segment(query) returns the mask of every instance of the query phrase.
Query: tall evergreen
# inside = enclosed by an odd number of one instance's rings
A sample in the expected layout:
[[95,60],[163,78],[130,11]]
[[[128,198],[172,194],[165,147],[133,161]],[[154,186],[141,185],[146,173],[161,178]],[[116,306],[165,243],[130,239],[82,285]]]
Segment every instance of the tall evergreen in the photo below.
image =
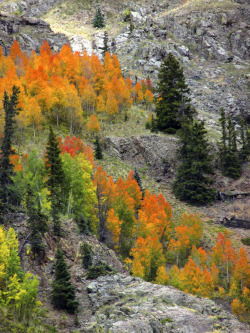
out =
[[14,173],[13,165],[10,161],[10,155],[14,153],[14,151],[12,148],[12,142],[14,131],[15,117],[19,112],[21,110],[18,106],[18,96],[20,92],[20,88],[13,86],[12,90],[12,94],[8,95],[6,91],[4,92],[3,105],[5,116],[4,137],[2,141],[2,144],[0,153],[1,157],[0,162],[0,198],[1,216],[0,220],[3,220],[3,215],[10,210],[13,206],[17,204],[17,199],[13,190],[13,182],[12,177]]
[[98,135],[97,134],[95,141],[94,140],[95,150],[95,158],[99,160],[102,160],[103,158],[103,154],[101,145],[100,140]]
[[248,125],[244,122],[243,118],[241,118],[240,123],[240,134],[241,144],[242,146],[239,153],[239,157],[242,164],[243,163],[248,160],[248,158],[250,154],[250,129]]
[[188,97],[189,89],[186,83],[182,68],[179,63],[170,52],[167,57],[161,65],[158,77],[158,90],[157,88],[158,96],[156,103],[157,124],[158,130],[168,133],[174,133],[181,128],[181,123],[186,117],[192,119],[194,112],[194,108],[191,107],[190,102],[190,98]]
[[141,191],[144,198],[144,196],[145,192],[143,187],[142,184],[141,178],[139,173],[136,167],[135,166],[134,175],[134,179],[136,180]]
[[226,118],[225,112],[223,108],[221,108],[221,115],[219,120],[221,127],[221,140],[219,146],[220,163],[223,174],[228,177],[235,179],[239,178],[241,174],[241,165],[239,157],[239,153],[237,148],[236,133],[235,126],[229,114]]
[[58,309],[65,310],[69,313],[76,313],[78,306],[78,302],[76,301],[75,288],[70,280],[71,278],[67,265],[65,261],[62,249],[58,247],[56,255],[55,276],[54,280],[52,283],[52,304]]
[[204,122],[199,122],[195,121],[184,124],[180,132],[181,146],[179,151],[181,162],[182,162],[178,169],[176,178],[173,184],[173,191],[176,197],[193,205],[202,205],[213,202],[215,195],[215,190],[210,187],[213,182],[209,175],[213,174],[212,159],[211,155],[209,154],[210,148],[206,137],[206,131],[204,127]]
[[49,197],[51,204],[51,214],[54,226],[54,234],[60,237],[61,231],[60,211],[62,210],[63,196],[64,175],[63,170],[61,157],[60,155],[61,151],[56,137],[53,131],[52,127],[50,127],[50,131],[47,145],[45,158],[46,158],[45,168],[47,173],[47,182],[46,184],[49,191]]
[[100,7],[99,6],[96,10],[96,12],[92,23],[93,23],[94,28],[101,28],[105,27],[105,23],[104,16],[101,11]]
[[103,56],[105,56],[105,53],[109,51],[108,42],[108,34],[106,30],[104,33],[104,45],[103,52]]
[[47,217],[46,215],[42,213],[41,208],[40,201],[36,199],[34,193],[31,188],[29,184],[28,187],[26,198],[26,204],[28,216],[28,223],[30,231],[30,239],[33,252],[38,254],[42,251],[44,250],[44,245],[42,241],[42,237],[48,227],[47,222]]

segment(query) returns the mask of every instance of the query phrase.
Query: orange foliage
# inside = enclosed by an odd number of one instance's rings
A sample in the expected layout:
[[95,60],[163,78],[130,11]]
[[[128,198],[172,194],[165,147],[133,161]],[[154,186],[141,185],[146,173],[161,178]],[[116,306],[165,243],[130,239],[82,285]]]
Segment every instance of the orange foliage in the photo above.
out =
[[138,237],[136,243],[134,247],[131,251],[131,255],[133,258],[132,267],[132,271],[135,276],[138,276],[147,280],[151,280],[157,278],[157,271],[164,263],[163,248],[157,237],[149,236],[145,239],[141,237]]
[[84,142],[78,137],[74,137],[67,136],[64,140],[64,141],[59,137],[58,139],[62,153],[64,154],[65,152],[69,153],[73,157],[80,154],[83,154],[86,160],[88,160],[91,164],[93,168],[95,165],[92,147],[84,145]]
[[172,226],[172,211],[171,207],[160,193],[158,197],[155,195],[151,195],[147,190],[141,206],[141,207],[138,213],[137,234],[143,237],[147,237],[149,235],[156,234],[160,241],[168,240],[171,232]]
[[[14,41],[8,57],[3,56],[2,48],[0,54],[0,101],[2,101],[4,91],[10,92],[14,84],[21,88],[20,101],[25,111],[23,114],[25,118],[20,118],[18,123],[21,127],[32,125],[34,130],[39,128],[41,124],[41,117],[45,117],[50,121],[58,125],[62,122],[68,122],[71,133],[80,128],[84,121],[82,110],[87,114],[96,110],[99,112],[107,112],[108,115],[115,115],[120,111],[131,107],[132,103],[131,94],[133,90],[132,84],[130,79],[124,80],[117,56],[106,53],[103,65],[96,55],[89,56],[85,51],[82,56],[78,53],[73,53],[69,45],[64,45],[59,53],[53,53],[47,41],[44,42],[40,49],[40,56],[33,51],[29,59],[20,49],[18,42]],[[35,107],[33,111],[29,105],[31,100]],[[35,113],[38,116],[34,118]]]
[[93,133],[96,132],[100,131],[100,125],[96,116],[95,115],[91,115],[89,120],[89,124],[88,122],[87,127],[88,131]]

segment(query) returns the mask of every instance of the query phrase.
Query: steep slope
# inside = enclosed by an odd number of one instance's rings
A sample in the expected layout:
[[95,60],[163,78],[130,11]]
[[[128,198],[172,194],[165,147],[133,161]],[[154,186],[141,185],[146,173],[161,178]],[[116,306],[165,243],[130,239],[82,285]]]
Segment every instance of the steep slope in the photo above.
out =
[[[182,60],[188,83],[191,89],[193,103],[198,109],[200,118],[205,119],[213,135],[217,126],[219,108],[223,107],[234,116],[242,114],[249,119],[248,100],[248,77],[247,73],[249,66],[249,28],[248,24],[249,6],[247,1],[236,2],[231,0],[220,2],[215,0],[161,1],[152,2],[138,0],[133,2],[121,1],[104,1],[100,3],[96,1],[38,1],[2,1],[0,9],[15,16],[18,23],[17,15],[44,18],[51,26],[53,31],[66,33],[74,51],[97,52],[101,57],[104,45],[104,30],[108,31],[110,51],[117,53],[124,72],[132,76],[156,78],[162,60],[170,51]],[[91,24],[95,11],[99,5],[106,17],[106,28],[96,31]],[[7,44],[5,48],[11,47],[5,40],[16,38],[20,41],[21,46],[28,46],[23,40],[23,32],[7,30],[7,34],[3,35],[1,44]],[[41,34],[57,45],[50,37],[47,27],[36,32],[36,38]],[[33,31],[28,31],[27,35],[32,35]]]
[[[22,260],[23,269],[38,275],[40,283],[39,296],[42,302],[45,315],[37,315],[47,324],[55,327],[58,332],[69,333],[74,331],[95,333],[100,332],[106,333],[147,332],[191,333],[214,332],[246,333],[250,332],[249,328],[240,322],[228,311],[213,301],[203,298],[189,295],[169,286],[162,286],[146,282],[138,278],[130,276],[114,253],[93,236],[80,235],[76,233],[78,227],[70,220],[63,219],[63,236],[60,241],[72,278],[72,282],[76,287],[76,295],[79,302],[79,310],[76,322],[74,315],[65,314],[54,309],[51,305],[51,283],[53,279],[55,267],[54,258],[58,240],[48,232],[43,239],[45,246],[44,259],[33,258],[30,251],[30,244],[27,238],[28,232],[25,215],[20,213],[12,217],[12,225],[18,233],[19,243],[19,250]],[[82,246],[85,242],[91,245],[93,256],[93,264],[96,265],[102,261],[111,266],[119,274],[102,276],[91,281],[87,277],[87,270],[83,268],[82,259]]]

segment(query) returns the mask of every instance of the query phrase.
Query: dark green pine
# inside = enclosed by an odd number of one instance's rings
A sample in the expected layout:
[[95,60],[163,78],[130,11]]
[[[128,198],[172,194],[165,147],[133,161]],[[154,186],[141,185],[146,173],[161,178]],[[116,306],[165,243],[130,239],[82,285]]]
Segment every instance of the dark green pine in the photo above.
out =
[[96,138],[94,142],[95,148],[95,157],[96,159],[101,160],[103,159],[103,155],[102,148],[100,142],[99,136],[96,136]]
[[71,277],[66,263],[64,257],[62,249],[58,247],[57,251],[56,256],[55,277],[52,283],[52,303],[54,307],[61,310],[65,310],[69,313],[76,313],[78,306],[78,302],[76,301],[75,288],[71,282]]
[[41,208],[40,201],[35,196],[30,186],[30,184],[28,184],[28,188],[26,198],[26,203],[28,218],[28,224],[30,232],[30,239],[31,245],[33,252],[38,254],[42,251],[44,250],[44,245],[42,241],[42,237],[44,233],[47,229],[48,228],[47,221],[47,217],[41,212]]
[[174,133],[181,128],[181,123],[186,117],[191,119],[195,111],[190,104],[190,98],[188,97],[189,89],[186,83],[182,68],[179,63],[171,53],[170,53],[161,65],[158,77],[158,90],[157,88],[158,96],[156,103],[157,124],[158,130],[168,133]]
[[219,146],[220,165],[222,170],[223,175],[235,179],[239,178],[241,174],[241,170],[240,155],[237,148],[237,139],[235,127],[230,115],[226,117],[225,113],[223,109],[221,109],[221,116],[219,120],[221,127],[221,140]]
[[46,150],[45,159],[46,157],[45,167],[47,174],[47,180],[46,184],[48,189],[50,193],[49,195],[49,199],[51,203],[51,214],[54,225],[54,235],[60,236],[61,231],[60,212],[63,208],[64,194],[64,179],[65,179],[63,170],[61,157],[60,155],[61,151],[56,137],[53,131],[52,127],[50,127],[50,131],[47,145]]
[[206,138],[206,131],[204,127],[204,122],[191,122],[184,125],[180,133],[181,147],[179,151],[180,157],[182,163],[178,169],[176,178],[173,184],[173,191],[177,198],[194,205],[204,205],[213,201],[215,196],[215,190],[210,187],[213,182],[209,175],[213,174],[212,159],[208,142]]
[[93,23],[94,28],[101,28],[105,27],[104,15],[102,13],[100,7],[97,8],[92,24]]
[[139,187],[142,193],[143,197],[144,197],[145,192],[143,187],[142,185],[142,181],[139,173],[136,167],[135,166],[134,175],[134,179],[136,180]]
[[14,152],[12,148],[12,141],[14,132],[15,116],[19,113],[20,109],[17,105],[18,105],[18,96],[20,92],[20,88],[13,86],[11,96],[4,92],[3,105],[5,116],[4,137],[2,141],[1,151],[0,168],[0,194],[1,218],[3,221],[3,215],[7,212],[12,208],[18,204],[18,200],[13,189],[13,185],[14,183],[12,177],[14,173],[13,165],[10,161],[10,155]]

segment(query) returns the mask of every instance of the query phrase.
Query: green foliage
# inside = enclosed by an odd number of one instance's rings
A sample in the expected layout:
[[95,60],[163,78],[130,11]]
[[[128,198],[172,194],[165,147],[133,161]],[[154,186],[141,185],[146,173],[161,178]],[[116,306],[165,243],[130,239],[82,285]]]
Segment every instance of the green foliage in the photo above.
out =
[[85,214],[79,214],[81,215],[76,218],[76,221],[80,231],[80,233],[87,235],[89,235],[93,233],[94,231],[90,222],[84,215]]
[[80,228],[81,232],[85,233],[90,232],[94,232],[95,228],[95,218],[93,208],[96,202],[96,196],[95,189],[92,182],[91,178],[93,170],[90,162],[86,160],[83,154],[78,155],[73,157],[68,153],[64,153],[62,157],[62,165],[64,177],[64,196],[63,211],[75,218]]
[[3,104],[5,115],[4,137],[2,141],[1,151],[0,168],[0,197],[1,207],[0,220],[3,220],[3,215],[11,209],[13,204],[14,207],[18,204],[16,195],[12,188],[14,183],[12,178],[14,174],[13,169],[13,165],[10,161],[10,155],[14,153],[14,151],[12,148],[12,141],[14,132],[15,116],[19,113],[20,109],[17,105],[18,105],[18,96],[20,92],[20,88],[13,86],[12,90],[12,94],[9,96],[6,92],[4,93]]
[[109,51],[108,42],[108,34],[106,30],[104,33],[104,45],[103,54],[105,57],[105,53]]
[[92,24],[93,22],[93,27],[96,28],[101,28],[105,27],[104,15],[102,13],[100,8],[99,6],[96,10],[96,11]]
[[78,303],[75,298],[76,298],[75,293],[75,288],[70,281],[71,277],[66,263],[64,257],[63,252],[60,247],[57,250],[56,256],[55,277],[52,283],[52,304],[58,309],[65,310],[69,313],[77,313]]
[[190,97],[188,99],[189,89],[185,82],[183,71],[179,63],[170,52],[167,57],[163,62],[160,69],[158,77],[158,97],[156,101],[157,127],[159,130],[168,133],[174,133],[181,128],[181,124],[184,120],[186,118],[192,119],[194,113],[194,109],[190,106]]
[[44,164],[41,158],[40,158],[35,150],[32,150],[29,154],[26,160],[26,157],[23,162],[23,166],[22,170],[15,173],[13,177],[15,190],[17,195],[24,201],[24,199],[28,190],[28,187],[30,187],[35,197],[36,201],[40,201],[41,209],[47,212],[48,210],[47,190],[45,186],[45,171]]
[[92,251],[91,247],[88,243],[84,243],[82,247],[82,256],[83,254],[82,260],[83,266],[86,270],[87,269],[92,265]]
[[[241,174],[241,165],[239,157],[239,153],[237,149],[236,138],[236,132],[234,124],[229,114],[227,118],[226,117],[225,112],[223,108],[221,108],[221,116],[219,120],[220,122],[222,134],[221,140],[219,146],[220,163],[223,174],[228,177],[235,179],[239,178]],[[246,156],[246,148],[244,135],[244,131],[241,133],[244,145],[242,158]]]
[[131,22],[130,15],[131,11],[128,9],[124,11],[122,15],[124,22]]
[[95,158],[99,160],[102,160],[103,158],[103,154],[101,145],[100,141],[99,136],[96,136],[96,138],[94,142],[95,150]]
[[250,238],[248,237],[246,238],[242,238],[241,241],[244,245],[249,246],[250,246]]
[[173,184],[173,191],[177,198],[194,205],[202,205],[213,202],[215,195],[215,190],[210,187],[213,181],[211,179],[208,175],[213,174],[212,161],[212,157],[210,154],[210,149],[209,144],[205,136],[206,135],[206,131],[204,127],[204,122],[198,122],[197,121],[184,124],[180,133],[181,145],[179,152],[180,158],[182,162],[178,169],[176,179]]
[[36,311],[41,303],[37,301],[38,289],[39,283],[37,277],[33,277],[29,272],[25,274],[23,272],[20,265],[20,259],[18,255],[18,242],[14,231],[11,227],[7,232],[0,228],[0,304],[2,308],[0,311],[4,311],[7,323],[12,317],[14,321],[20,321],[25,320],[27,324],[35,311]]
[[152,114],[152,117],[150,127],[150,131],[153,133],[158,133],[158,127],[157,122]]
[[60,152],[59,144],[53,131],[52,127],[50,127],[50,131],[47,145],[46,149],[45,162],[45,167],[47,174],[47,180],[46,184],[49,191],[49,199],[51,203],[51,214],[54,226],[54,234],[58,236],[61,234],[61,224],[59,214],[60,209],[62,205],[62,199],[64,194],[63,189],[65,177],[64,176],[61,157]]
[[134,179],[136,180],[141,191],[143,196],[144,196],[145,192],[144,189],[142,185],[142,181],[139,173],[136,167],[135,166],[134,175]]
[[35,199],[34,193],[31,188],[29,185],[26,198],[26,204],[28,216],[28,223],[31,234],[30,235],[30,239],[33,252],[39,254],[44,250],[44,246],[42,242],[42,237],[45,231],[47,231],[48,227],[48,220],[46,215],[41,212],[41,208],[40,201]]
[[245,123],[243,118],[241,118],[240,121],[240,137],[242,146],[240,152],[239,151],[239,156],[241,163],[247,161],[250,155],[250,126]]
[[173,322],[173,320],[172,319],[167,317],[167,318],[162,319],[161,321],[162,325],[163,325],[168,322]]
[[90,267],[87,275],[87,279],[95,279],[99,277],[99,276],[110,275],[114,274],[118,271],[115,270],[111,267],[105,263],[101,262],[100,264]]

